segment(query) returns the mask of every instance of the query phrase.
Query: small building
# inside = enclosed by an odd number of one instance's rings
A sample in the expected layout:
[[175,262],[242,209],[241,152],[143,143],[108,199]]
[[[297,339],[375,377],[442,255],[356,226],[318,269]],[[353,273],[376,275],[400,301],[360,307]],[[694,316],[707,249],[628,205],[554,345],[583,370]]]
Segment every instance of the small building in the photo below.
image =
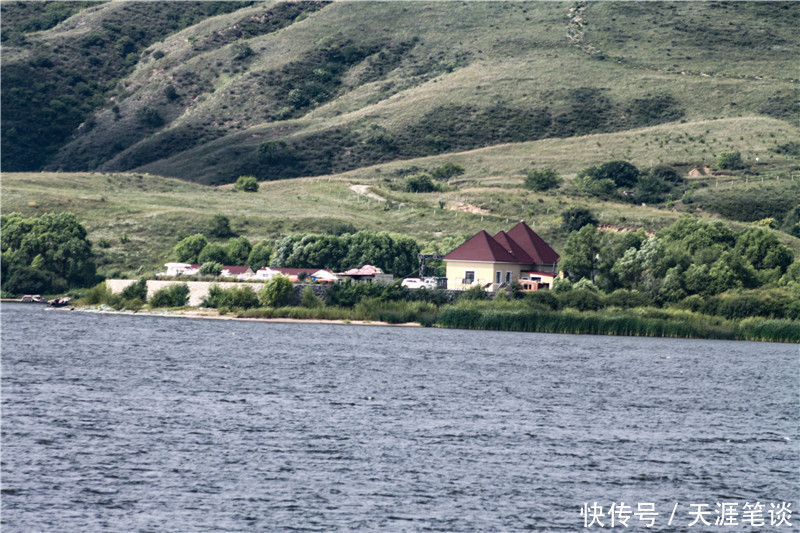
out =
[[370,265],[365,265],[360,268],[355,269],[351,269],[345,272],[336,274],[337,277],[342,280],[350,280],[354,282],[372,282],[391,283],[393,280],[393,275],[384,273],[380,268]]
[[254,278],[258,280],[269,281],[276,276],[282,276],[287,278],[293,282],[304,280],[319,282],[333,282],[337,281],[337,277],[330,270],[313,268],[301,268],[263,267],[256,272]]
[[479,285],[492,292],[512,282],[520,282],[525,290],[536,290],[542,288],[549,288],[557,274],[559,255],[523,221],[507,232],[502,231],[492,236],[483,230],[443,257],[446,264],[447,288],[453,290],[465,290],[475,285]]
[[219,277],[234,278],[242,280],[247,280],[254,279],[255,274],[251,268],[246,266],[223,266]]
[[161,276],[171,277],[186,276],[193,276],[198,274],[201,265],[197,264],[180,263],[174,262],[165,263],[166,271],[158,274]]

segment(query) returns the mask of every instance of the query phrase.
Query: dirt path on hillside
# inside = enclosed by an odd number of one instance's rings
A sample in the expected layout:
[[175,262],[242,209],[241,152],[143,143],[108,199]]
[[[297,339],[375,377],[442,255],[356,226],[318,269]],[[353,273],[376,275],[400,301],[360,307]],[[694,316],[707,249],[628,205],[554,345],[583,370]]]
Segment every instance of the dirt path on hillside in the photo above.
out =
[[370,192],[370,185],[350,184],[349,189],[360,195],[362,195],[381,202],[385,202],[386,199],[373,192]]

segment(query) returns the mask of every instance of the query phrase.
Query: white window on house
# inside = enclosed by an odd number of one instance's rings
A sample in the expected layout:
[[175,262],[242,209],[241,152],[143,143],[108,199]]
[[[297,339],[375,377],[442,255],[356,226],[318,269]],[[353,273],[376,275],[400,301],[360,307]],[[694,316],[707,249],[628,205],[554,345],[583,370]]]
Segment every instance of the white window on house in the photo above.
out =
[[464,284],[470,284],[474,283],[475,279],[475,271],[465,271],[464,282]]
[[505,279],[506,283],[511,283],[512,279],[512,273],[511,271],[507,271],[506,273],[506,277]]
[[502,279],[502,272],[500,271],[496,271],[495,282],[495,283],[500,284]]

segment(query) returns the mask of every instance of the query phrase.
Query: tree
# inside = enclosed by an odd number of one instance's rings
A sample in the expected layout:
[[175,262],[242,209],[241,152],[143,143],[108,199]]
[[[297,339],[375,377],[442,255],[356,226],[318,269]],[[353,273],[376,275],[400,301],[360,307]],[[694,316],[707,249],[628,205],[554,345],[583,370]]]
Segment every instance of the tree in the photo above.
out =
[[598,180],[609,179],[613,181],[617,187],[632,187],[636,185],[640,172],[637,167],[626,161],[610,161],[598,167],[596,173],[592,176]]
[[190,263],[194,264],[198,263],[198,256],[208,244],[207,240],[203,235],[199,233],[181,240],[174,248],[173,252],[179,262]]
[[240,176],[237,180],[235,184],[235,190],[243,192],[257,192],[259,189],[259,185],[257,179],[253,176]]
[[439,187],[432,181],[430,176],[424,173],[420,173],[409,177],[405,180],[404,189],[406,192],[421,193],[433,192],[439,190]]
[[569,274],[570,279],[575,280],[579,280],[582,278],[593,279],[597,262],[597,256],[600,250],[601,240],[600,232],[594,227],[590,225],[585,225],[579,231],[571,233],[567,239],[562,257],[561,256],[560,267]]
[[12,293],[35,292],[59,292],[71,286],[82,287],[93,285],[96,268],[92,260],[93,254],[87,233],[74,214],[70,213],[46,214],[39,217],[27,218],[17,213],[0,216],[0,230],[2,234],[3,290]]
[[221,274],[223,266],[221,263],[212,261],[211,262],[203,263],[199,270],[199,274],[205,276],[218,276]]
[[598,220],[589,209],[580,207],[572,207],[561,213],[562,222],[561,227],[565,232],[570,233],[579,230],[586,225],[596,226],[598,224]]
[[198,256],[198,263],[203,264],[210,262],[216,262],[225,265],[230,264],[229,258],[225,249],[222,245],[215,243],[208,243],[203,249]]
[[779,242],[774,232],[764,228],[750,228],[745,231],[737,238],[734,251],[758,270],[777,268],[783,273],[794,260],[791,250]]
[[260,161],[270,164],[282,163],[291,158],[291,151],[286,142],[281,140],[276,140],[274,141],[265,141],[260,144],[257,152]]
[[648,203],[659,203],[663,202],[667,193],[671,190],[671,186],[660,178],[650,174],[640,176],[634,190],[634,197],[637,202]]
[[273,307],[282,307],[288,304],[291,298],[294,288],[293,284],[289,279],[282,276],[276,276],[266,284],[258,293],[259,303],[264,306]]
[[558,187],[562,181],[557,172],[551,169],[536,169],[528,172],[525,179],[524,184],[526,188],[537,191],[546,191]]
[[649,175],[665,182],[676,184],[682,183],[684,181],[680,174],[672,167],[668,165],[658,165],[650,169]]
[[306,286],[302,293],[301,298],[301,306],[308,308],[318,308],[324,306],[324,302],[317,296],[314,293],[311,286]]
[[448,181],[452,178],[463,174],[466,170],[460,165],[452,162],[448,162],[443,165],[435,168],[431,172],[431,176],[435,179],[444,181]]
[[741,154],[738,150],[731,152],[723,152],[718,155],[717,160],[717,165],[719,169],[734,170],[744,168],[744,164],[742,160]]
[[235,42],[231,47],[231,55],[234,60],[242,60],[248,57],[253,54],[253,50],[247,43],[243,42]]
[[246,237],[242,236],[237,238],[233,238],[228,241],[226,248],[226,253],[231,265],[235,265],[242,266],[247,265],[248,260],[252,250],[252,246]]
[[236,236],[236,233],[230,228],[230,221],[228,217],[220,214],[216,214],[212,218],[209,224],[209,233],[212,237],[225,238]]
[[271,257],[273,253],[273,247],[269,241],[264,240],[253,247],[247,259],[246,264],[255,271],[269,265]]
[[599,171],[597,167],[589,167],[579,172],[573,180],[572,184],[577,190],[589,195],[595,196],[601,198],[609,198],[616,195],[616,186],[613,180],[609,179],[601,179],[597,177]]

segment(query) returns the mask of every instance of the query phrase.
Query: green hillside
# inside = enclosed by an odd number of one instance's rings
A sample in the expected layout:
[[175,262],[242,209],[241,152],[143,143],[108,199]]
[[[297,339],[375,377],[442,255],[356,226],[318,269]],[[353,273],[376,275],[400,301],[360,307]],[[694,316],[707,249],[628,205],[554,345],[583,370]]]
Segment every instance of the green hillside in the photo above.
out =
[[[800,204],[800,171],[797,154],[785,154],[779,147],[787,143],[800,144],[800,128],[767,118],[721,120],[657,126],[626,132],[502,145],[453,154],[392,162],[340,174],[262,182],[258,193],[238,193],[230,186],[208,186],[141,173],[4,173],[2,181],[2,213],[21,212],[28,216],[61,211],[73,211],[87,228],[102,273],[153,271],[172,258],[172,248],[180,239],[199,232],[207,235],[214,215],[228,215],[233,230],[255,243],[263,239],[275,240],[287,234],[331,232],[339,228],[394,232],[414,237],[421,243],[437,243],[447,252],[463,238],[483,229],[494,233],[524,219],[561,253],[568,235],[561,229],[561,213],[572,207],[589,207],[605,230],[640,229],[655,231],[670,225],[685,213],[722,218],[737,228],[771,216],[779,228],[791,208]],[[575,177],[583,168],[624,156],[642,169],[666,161],[685,174],[711,163],[711,152],[739,149],[750,166],[743,169],[688,177],[668,202],[645,206],[618,199],[598,199],[575,188]],[[430,171],[449,162],[460,165],[465,171],[437,192],[412,193],[402,190],[407,176]],[[566,179],[562,186],[542,193],[523,188],[525,172],[533,168],[551,167]],[[800,255],[800,240],[784,230],[778,233],[782,241]],[[732,128],[743,133],[740,137],[727,137]]]
[[[260,180],[354,172],[356,177],[374,179],[373,165],[388,164],[387,170],[413,165],[418,158],[451,154],[459,161],[478,148],[499,147],[467,165],[465,179],[520,179],[525,168],[552,160],[563,172],[575,173],[585,166],[620,158],[648,166],[661,161],[689,166],[712,162],[721,150],[740,149],[747,158],[761,152],[780,174],[796,163],[796,157],[777,150],[795,138],[800,110],[797,97],[800,5],[790,2],[563,3],[559,2],[280,2],[112,3],[33,7],[28,3],[3,3],[3,160],[3,171],[47,170],[151,173],[206,184],[232,183],[240,174],[256,175]],[[584,152],[573,152],[576,137],[632,131],[638,133],[591,142],[578,141]],[[755,123],[763,139],[753,143],[749,132]]]

